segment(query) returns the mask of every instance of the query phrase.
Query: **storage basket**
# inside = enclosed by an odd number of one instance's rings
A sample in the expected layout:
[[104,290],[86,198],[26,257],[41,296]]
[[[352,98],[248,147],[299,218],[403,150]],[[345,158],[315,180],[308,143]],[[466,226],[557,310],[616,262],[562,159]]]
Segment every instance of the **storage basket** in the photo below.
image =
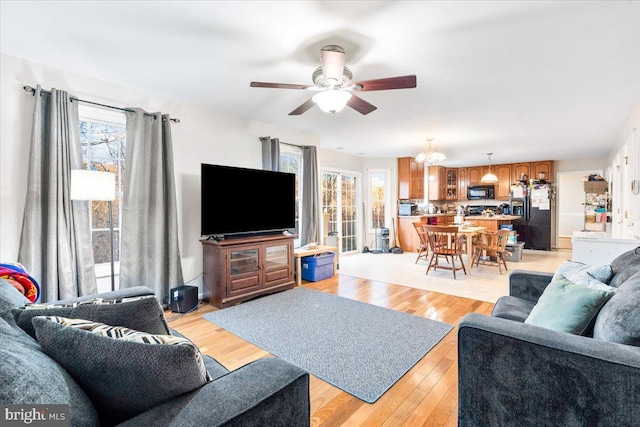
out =
[[587,193],[594,193],[599,194],[604,193],[608,191],[608,182],[606,181],[585,181],[584,184],[584,191]]

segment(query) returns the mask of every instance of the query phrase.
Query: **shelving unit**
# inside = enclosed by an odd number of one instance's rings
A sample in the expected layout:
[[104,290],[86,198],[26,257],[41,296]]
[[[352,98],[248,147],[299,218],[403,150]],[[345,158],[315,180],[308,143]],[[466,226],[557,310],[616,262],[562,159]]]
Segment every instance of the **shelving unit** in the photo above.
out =
[[594,231],[603,232],[607,231],[606,223],[611,222],[611,200],[607,181],[584,181],[585,198],[584,207],[584,231]]

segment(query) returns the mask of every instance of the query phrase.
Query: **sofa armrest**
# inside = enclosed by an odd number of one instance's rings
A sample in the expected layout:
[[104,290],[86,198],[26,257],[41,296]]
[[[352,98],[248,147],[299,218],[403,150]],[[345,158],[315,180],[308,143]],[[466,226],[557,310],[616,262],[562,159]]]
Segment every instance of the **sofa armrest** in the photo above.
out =
[[465,316],[459,325],[458,338],[459,382],[459,426],[497,425],[504,426],[572,425],[631,426],[640,418],[639,392],[640,376],[640,348],[602,341],[591,338],[567,334],[509,320],[471,313]]
[[124,422],[121,426],[137,426],[144,425],[181,427],[186,426],[263,426],[267,425],[292,426],[310,426],[309,373],[279,358],[264,358],[248,364],[217,379],[192,392],[177,397]]
[[138,287],[127,288],[95,294],[55,301],[46,303],[49,304],[69,304],[86,301],[94,298],[113,299],[125,298],[150,295],[154,295],[154,292],[150,288],[143,286],[136,286]]
[[514,270],[509,277],[509,295],[525,299],[530,301],[537,302],[544,290],[551,281],[553,273],[540,272],[524,270]]

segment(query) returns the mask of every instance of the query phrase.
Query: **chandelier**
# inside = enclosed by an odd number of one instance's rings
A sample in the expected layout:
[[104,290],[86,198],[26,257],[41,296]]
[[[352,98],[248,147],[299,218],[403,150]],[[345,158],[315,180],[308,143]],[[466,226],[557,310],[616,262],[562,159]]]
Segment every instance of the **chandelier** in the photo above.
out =
[[499,181],[498,177],[494,174],[491,171],[491,155],[494,153],[487,153],[489,160],[489,166],[488,173],[481,177],[481,183],[495,183]]
[[433,148],[432,143],[433,139],[427,139],[428,147],[423,151],[418,154],[415,158],[416,162],[423,163],[430,165],[436,164],[441,162],[445,160],[446,156],[441,152]]

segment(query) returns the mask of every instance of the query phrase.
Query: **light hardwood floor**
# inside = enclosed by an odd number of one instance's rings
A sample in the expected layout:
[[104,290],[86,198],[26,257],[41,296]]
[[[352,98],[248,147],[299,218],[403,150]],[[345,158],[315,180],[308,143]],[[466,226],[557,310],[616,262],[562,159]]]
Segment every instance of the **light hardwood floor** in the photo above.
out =
[[[457,426],[457,326],[464,315],[471,312],[490,314],[493,303],[480,301],[338,274],[332,278],[317,282],[303,282],[302,286],[396,310],[453,324],[455,328],[379,399],[373,404],[368,404],[337,388],[313,376],[310,382],[311,426]],[[170,327],[186,336],[199,346],[202,352],[213,357],[229,369],[233,370],[251,361],[272,355],[201,318],[203,314],[217,309],[205,303],[196,311],[170,321]],[[166,314],[170,320],[177,316]]]

